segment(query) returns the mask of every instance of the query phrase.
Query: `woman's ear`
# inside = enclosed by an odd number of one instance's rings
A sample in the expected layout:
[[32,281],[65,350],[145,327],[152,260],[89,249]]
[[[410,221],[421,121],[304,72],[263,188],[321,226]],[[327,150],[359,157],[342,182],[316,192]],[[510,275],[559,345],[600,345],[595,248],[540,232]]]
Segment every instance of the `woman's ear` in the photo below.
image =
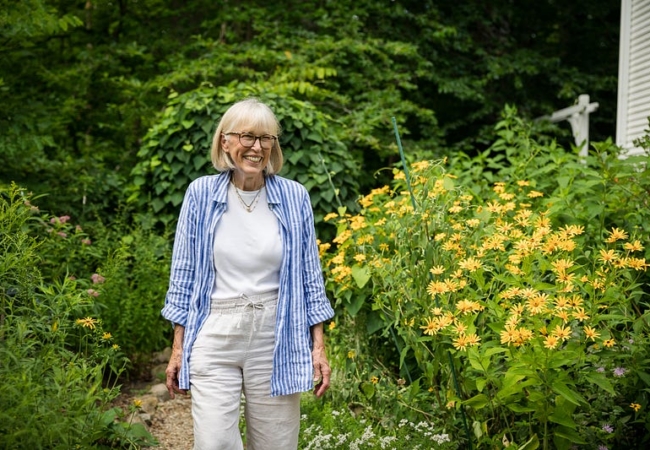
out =
[[225,134],[222,134],[221,137],[221,146],[224,152],[228,152],[227,146],[228,142],[228,140]]

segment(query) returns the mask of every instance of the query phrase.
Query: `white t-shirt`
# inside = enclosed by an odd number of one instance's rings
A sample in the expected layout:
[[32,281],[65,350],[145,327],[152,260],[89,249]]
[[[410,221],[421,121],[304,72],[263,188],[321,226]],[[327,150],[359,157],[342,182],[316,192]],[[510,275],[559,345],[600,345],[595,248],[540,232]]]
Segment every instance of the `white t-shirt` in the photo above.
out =
[[251,205],[258,193],[259,197],[253,210],[249,213],[241,203],[235,191],[236,187],[230,182],[228,190],[227,208],[216,226],[213,253],[214,264],[216,271],[216,277],[211,296],[212,300],[223,300],[238,297],[244,294],[248,296],[264,293],[279,289],[279,274],[282,261],[282,243],[278,220],[274,213],[269,209],[266,194],[266,190],[263,186],[261,191],[246,191],[238,190],[239,194],[247,205]]

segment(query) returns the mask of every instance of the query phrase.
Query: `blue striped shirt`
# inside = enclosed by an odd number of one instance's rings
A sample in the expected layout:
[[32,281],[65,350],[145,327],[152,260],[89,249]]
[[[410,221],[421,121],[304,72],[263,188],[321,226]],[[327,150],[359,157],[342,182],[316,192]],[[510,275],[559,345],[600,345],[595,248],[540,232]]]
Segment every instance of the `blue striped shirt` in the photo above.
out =
[[[310,327],[333,317],[334,312],[326,296],[314,228],[313,213],[308,193],[301,184],[276,175],[266,177],[266,192],[269,206],[279,220],[283,250],[275,332],[276,339],[273,358],[273,371],[271,381],[271,395],[275,396],[307,391],[313,388],[312,342]],[[185,195],[176,230],[169,286],[162,315],[171,322],[185,327],[182,361],[178,385],[182,389],[190,389],[189,368],[192,347],[200,329],[210,313],[210,295],[215,279],[215,270],[213,262],[213,242],[216,226],[227,207],[227,190],[231,173],[226,173],[198,178],[190,184]]]

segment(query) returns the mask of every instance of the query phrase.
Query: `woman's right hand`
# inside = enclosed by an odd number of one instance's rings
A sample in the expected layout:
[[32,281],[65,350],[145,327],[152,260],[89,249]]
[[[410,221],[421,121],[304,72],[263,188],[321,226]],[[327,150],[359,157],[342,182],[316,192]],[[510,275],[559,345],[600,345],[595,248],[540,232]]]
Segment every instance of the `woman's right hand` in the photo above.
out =
[[187,391],[179,388],[179,376],[182,364],[182,344],[184,336],[184,327],[176,323],[174,331],[174,340],[172,348],[172,352],[166,371],[166,386],[172,399],[175,398],[175,393],[187,394]]

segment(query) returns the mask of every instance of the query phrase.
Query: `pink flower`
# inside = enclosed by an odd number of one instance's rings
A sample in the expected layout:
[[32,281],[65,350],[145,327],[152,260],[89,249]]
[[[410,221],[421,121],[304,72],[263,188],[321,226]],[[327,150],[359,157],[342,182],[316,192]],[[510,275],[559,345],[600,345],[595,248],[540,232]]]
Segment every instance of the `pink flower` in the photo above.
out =
[[57,233],[60,237],[65,238],[67,237],[67,234],[64,232],[57,232]]
[[84,239],[80,242],[84,245],[91,245],[92,243],[93,242],[89,239],[88,238]]
[[91,276],[92,283],[95,284],[100,284],[104,282],[105,280],[106,279],[102,276],[96,273]]
[[87,292],[90,295],[94,297],[98,297],[99,296],[99,292],[93,289],[88,289]]
[[68,276],[68,278],[71,282],[72,281],[76,280],[76,277],[73,275],[69,275],[71,276]]
[[76,225],[75,230],[78,233],[83,231],[81,226],[80,225]]
[[62,216],[61,216],[57,219],[61,222],[59,223],[65,223],[69,221],[70,220],[70,216],[66,215]]
[[50,223],[55,224],[53,223],[58,223],[59,219],[58,217],[53,217],[50,219]]

